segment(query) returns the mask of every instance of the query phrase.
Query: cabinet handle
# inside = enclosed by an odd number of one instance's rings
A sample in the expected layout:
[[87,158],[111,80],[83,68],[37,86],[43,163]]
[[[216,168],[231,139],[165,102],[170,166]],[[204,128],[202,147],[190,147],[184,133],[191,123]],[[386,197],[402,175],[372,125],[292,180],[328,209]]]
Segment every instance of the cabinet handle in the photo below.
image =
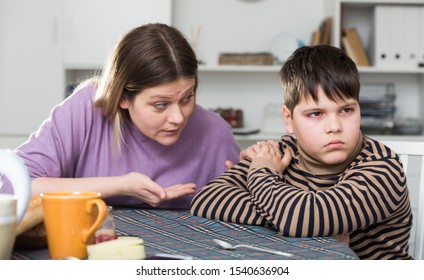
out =
[[66,18],[65,21],[65,28],[64,33],[65,31],[66,44],[71,45],[73,42],[73,19],[71,18]]
[[58,17],[54,17],[53,19],[52,30],[52,40],[54,45],[57,45],[59,40],[58,41],[59,33],[59,21]]

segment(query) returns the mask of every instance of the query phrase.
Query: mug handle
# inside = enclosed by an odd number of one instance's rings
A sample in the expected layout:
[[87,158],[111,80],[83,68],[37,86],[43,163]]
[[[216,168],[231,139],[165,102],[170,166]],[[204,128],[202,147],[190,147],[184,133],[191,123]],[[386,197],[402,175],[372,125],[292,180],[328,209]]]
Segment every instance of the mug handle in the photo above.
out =
[[83,243],[87,244],[90,237],[94,235],[95,231],[101,226],[106,217],[107,213],[107,207],[105,203],[102,199],[98,198],[99,199],[95,199],[87,201],[87,213],[91,213],[93,211],[93,207],[97,207],[98,211],[98,215],[97,215],[96,219],[89,229],[84,231],[82,237],[82,239]]

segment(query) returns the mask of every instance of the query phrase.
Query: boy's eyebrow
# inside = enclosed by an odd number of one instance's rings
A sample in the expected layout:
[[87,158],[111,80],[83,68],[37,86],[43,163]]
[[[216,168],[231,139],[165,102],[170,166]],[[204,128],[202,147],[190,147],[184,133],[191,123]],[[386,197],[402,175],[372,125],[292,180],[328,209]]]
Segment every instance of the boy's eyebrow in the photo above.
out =
[[[350,101],[345,103],[338,107],[340,108],[354,106],[359,106],[359,103],[356,101]],[[318,106],[316,107],[310,108],[306,108],[306,109],[302,111],[304,112],[319,111],[323,110],[323,108]]]
[[345,102],[347,103],[341,106],[341,107],[352,106],[359,106],[359,103],[356,101],[352,101],[350,102]]

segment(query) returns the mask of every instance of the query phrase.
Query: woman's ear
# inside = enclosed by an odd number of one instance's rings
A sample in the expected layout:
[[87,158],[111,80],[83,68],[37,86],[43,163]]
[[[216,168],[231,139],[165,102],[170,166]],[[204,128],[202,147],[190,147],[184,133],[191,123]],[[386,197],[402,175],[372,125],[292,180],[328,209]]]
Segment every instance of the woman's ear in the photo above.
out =
[[282,109],[282,113],[284,121],[286,125],[286,132],[289,134],[293,134],[294,132],[292,124],[292,115],[290,111],[287,106],[283,105]]
[[128,109],[129,107],[129,103],[127,99],[126,98],[122,98],[119,103],[120,108],[124,109]]

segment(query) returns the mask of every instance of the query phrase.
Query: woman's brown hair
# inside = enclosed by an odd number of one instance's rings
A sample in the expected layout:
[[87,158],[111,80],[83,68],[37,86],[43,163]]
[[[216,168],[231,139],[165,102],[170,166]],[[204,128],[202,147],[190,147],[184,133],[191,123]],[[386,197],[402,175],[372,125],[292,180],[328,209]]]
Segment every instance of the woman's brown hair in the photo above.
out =
[[182,78],[193,78],[195,82],[194,92],[196,92],[198,81],[197,71],[198,67],[196,56],[192,48],[179,30],[165,24],[155,23],[141,26],[131,30],[121,38],[105,66],[102,73],[95,98],[95,105],[102,108],[103,114],[108,117],[113,126],[114,136],[114,147],[121,150],[121,141],[125,143],[122,128],[123,122],[129,118],[127,110],[120,108],[119,104],[122,99],[126,99],[130,102],[145,89],[172,82]]

